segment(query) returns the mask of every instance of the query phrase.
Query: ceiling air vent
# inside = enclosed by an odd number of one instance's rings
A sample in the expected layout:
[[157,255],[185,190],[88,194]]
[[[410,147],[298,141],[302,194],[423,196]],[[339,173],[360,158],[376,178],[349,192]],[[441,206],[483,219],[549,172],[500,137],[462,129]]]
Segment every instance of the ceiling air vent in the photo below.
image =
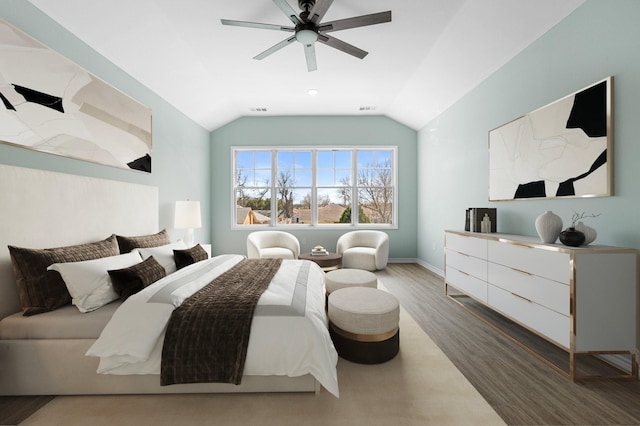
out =
[[358,110],[363,111],[372,111],[376,110],[376,106],[362,106],[358,108],[360,109]]
[[267,112],[267,108],[265,107],[249,107],[250,111],[255,112]]

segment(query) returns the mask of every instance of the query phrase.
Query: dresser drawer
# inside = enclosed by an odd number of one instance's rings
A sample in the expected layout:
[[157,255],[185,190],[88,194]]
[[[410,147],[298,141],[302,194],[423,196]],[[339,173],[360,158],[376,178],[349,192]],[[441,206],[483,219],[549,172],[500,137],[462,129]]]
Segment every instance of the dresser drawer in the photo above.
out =
[[462,253],[482,259],[487,259],[487,239],[460,235],[458,234],[447,232],[445,235],[445,247]]
[[447,248],[446,253],[446,264],[452,266],[458,270],[466,273],[487,282],[487,266],[488,264],[486,260],[481,259],[468,255],[459,253],[456,251],[451,250]]
[[445,271],[445,277],[446,283],[453,286],[467,294],[483,302],[487,303],[487,283],[484,281],[460,271],[448,264],[447,263]]
[[517,270],[497,264],[489,263],[488,270],[488,282],[505,290],[523,297],[566,316],[570,315],[570,289],[569,285],[550,280],[542,277]]
[[563,283],[568,285],[570,276],[570,257],[568,253],[565,253],[542,249],[536,249],[531,247],[495,241],[489,241],[488,248],[488,261],[506,266]]
[[531,301],[526,300],[496,286],[488,284],[488,304],[495,309],[523,325],[528,327],[533,330],[568,349],[570,342],[570,318]]

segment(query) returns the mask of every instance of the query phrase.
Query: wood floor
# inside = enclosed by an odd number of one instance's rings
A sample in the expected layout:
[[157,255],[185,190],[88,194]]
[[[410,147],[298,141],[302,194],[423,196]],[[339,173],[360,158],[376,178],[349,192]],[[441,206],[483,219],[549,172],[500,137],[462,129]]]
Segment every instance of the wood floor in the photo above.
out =
[[[497,412],[507,424],[518,425],[544,424],[599,425],[640,424],[640,382],[595,381],[573,383],[531,354],[444,295],[443,279],[417,264],[390,264],[385,270],[377,273],[384,286],[400,300],[401,304]],[[543,340],[513,324],[514,331],[532,341]]]
[[[405,309],[442,350],[491,405],[507,424],[516,425],[603,425],[640,424],[640,382],[620,382],[608,381],[573,383],[506,337],[478,319],[465,309],[444,295],[443,279],[417,264],[389,264],[386,269],[377,273],[384,286],[398,298]],[[17,424],[49,401],[52,397],[0,397],[0,424]],[[514,328],[514,332],[534,342],[538,338],[514,325],[506,325]]]

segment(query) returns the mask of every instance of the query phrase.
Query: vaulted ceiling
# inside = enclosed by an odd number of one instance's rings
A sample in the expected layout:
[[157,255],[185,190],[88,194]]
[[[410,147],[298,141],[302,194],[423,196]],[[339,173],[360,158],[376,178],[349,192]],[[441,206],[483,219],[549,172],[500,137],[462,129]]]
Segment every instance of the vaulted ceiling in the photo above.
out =
[[[28,0],[95,50],[208,130],[214,130],[242,116],[321,115],[385,115],[416,130],[421,128],[582,4],[581,0],[335,0],[321,22],[392,10],[392,22],[332,32],[333,36],[370,53],[362,60],[321,43],[316,43],[317,70],[308,73],[303,45],[295,42],[259,61],[251,58],[292,35],[288,32],[221,25],[220,19],[227,19],[292,26],[291,22],[273,0],[107,0]],[[286,0],[293,9],[300,11],[296,0]],[[309,95],[308,89],[318,89],[316,96]]]

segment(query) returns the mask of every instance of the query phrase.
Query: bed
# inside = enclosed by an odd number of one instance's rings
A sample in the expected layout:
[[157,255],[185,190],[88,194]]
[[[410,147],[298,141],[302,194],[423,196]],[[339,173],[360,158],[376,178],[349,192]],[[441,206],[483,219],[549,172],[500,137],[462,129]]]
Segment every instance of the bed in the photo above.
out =
[[[155,187],[0,165],[0,192],[4,200],[0,215],[0,395],[17,395],[260,392],[319,392],[321,387],[338,397],[336,366],[337,355],[328,335],[324,310],[324,277],[317,265],[306,261],[282,261],[255,308],[241,384],[221,383],[190,383],[161,386],[159,373],[161,342],[164,337],[164,326],[141,320],[147,314],[138,316],[139,330],[144,336],[149,327],[156,327],[157,340],[150,341],[148,358],[141,362],[122,362],[122,357],[108,357],[103,351],[115,344],[102,338],[102,334],[118,335],[116,326],[107,326],[119,317],[126,319],[127,306],[141,307],[136,301],[182,276],[196,277],[193,292],[227,269],[211,264],[234,266],[243,262],[243,255],[222,255],[192,263],[160,279],[122,302],[119,298],[82,314],[80,305],[66,305],[52,311],[24,317],[7,246],[40,248],[80,245],[107,240],[114,234],[126,236],[154,235],[158,233],[158,193]],[[295,347],[286,352],[279,351],[290,342],[305,341],[310,345],[307,349]],[[290,357],[290,355],[313,351],[312,359]],[[302,284],[295,280],[305,268],[308,279]],[[307,308],[295,305],[301,295],[307,304]],[[301,320],[315,323],[312,329],[306,329]]]

